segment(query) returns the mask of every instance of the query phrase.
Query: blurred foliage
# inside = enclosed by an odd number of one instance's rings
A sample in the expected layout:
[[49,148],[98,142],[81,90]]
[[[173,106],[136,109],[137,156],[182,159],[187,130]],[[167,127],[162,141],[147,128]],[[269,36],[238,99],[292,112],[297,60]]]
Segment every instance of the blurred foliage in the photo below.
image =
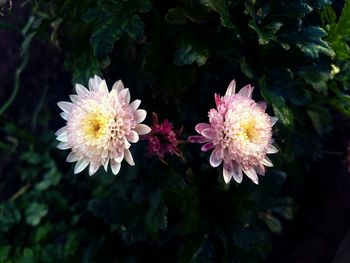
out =
[[[0,169],[2,173],[0,215],[0,262],[134,262],[145,261],[184,262],[262,262],[271,251],[274,237],[283,234],[283,225],[295,217],[296,205],[283,189],[287,177],[294,184],[301,180],[311,163],[322,156],[324,139],[332,133],[332,111],[338,110],[350,116],[350,96],[346,94],[350,76],[350,49],[348,43],[350,36],[350,1],[346,0],[342,10],[335,10],[330,0],[233,1],[221,0],[179,0],[175,1],[145,0],[65,0],[49,1],[39,0],[33,2],[31,16],[21,32],[23,39],[21,53],[23,61],[19,67],[12,97],[17,93],[20,75],[27,62],[33,40],[49,41],[65,55],[65,68],[72,73],[72,83],[85,84],[94,73],[104,76],[109,83],[121,79],[130,87],[132,95],[142,99],[145,110],[161,113],[159,117],[173,119],[177,127],[184,125],[184,137],[193,134],[195,123],[206,121],[209,108],[214,105],[213,92],[224,93],[229,82],[235,78],[240,87],[249,83],[255,85],[254,98],[266,100],[269,105],[268,112],[280,118],[274,133],[280,153],[272,158],[276,168],[269,170],[258,187],[245,178],[241,185],[233,183],[226,185],[221,176],[222,171],[209,167],[207,154],[201,153],[198,145],[182,145],[187,162],[174,159],[168,161],[169,165],[144,157],[145,145],[141,143],[133,148],[136,164],[135,168],[124,165],[117,177],[100,172],[95,176],[73,175],[71,166],[65,163],[65,154],[56,149],[53,133],[57,126],[39,132],[29,128],[4,112],[12,104],[12,98],[1,109]],[[53,95],[58,99],[67,98],[71,88],[62,88],[61,94]],[[47,123],[58,118],[57,111],[40,120]]]

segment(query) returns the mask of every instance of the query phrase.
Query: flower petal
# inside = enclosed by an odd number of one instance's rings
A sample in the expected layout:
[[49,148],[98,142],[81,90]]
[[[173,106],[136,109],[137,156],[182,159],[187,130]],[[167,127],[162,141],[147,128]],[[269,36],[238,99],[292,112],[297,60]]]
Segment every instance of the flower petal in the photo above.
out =
[[127,139],[129,140],[127,141],[134,143],[138,142],[139,138],[139,136],[137,132],[133,130],[128,134]]
[[62,133],[56,137],[57,140],[63,142],[68,142],[67,132],[64,132]]
[[80,173],[82,171],[89,165],[89,161],[85,158],[82,158],[78,160],[74,168],[74,174]]
[[232,80],[229,85],[225,94],[225,96],[230,96],[235,94],[236,83],[235,80]]
[[86,89],[83,85],[77,84],[76,83],[75,88],[76,92],[78,96],[85,96],[89,93],[88,89]]
[[272,162],[269,158],[265,156],[265,158],[260,162],[263,164],[268,167],[273,167],[273,163]]
[[135,100],[131,103],[129,104],[131,105],[129,105],[131,109],[136,110],[137,110],[141,103],[141,100],[137,100],[139,99]]
[[68,114],[65,112],[61,112],[60,115],[64,120],[67,120],[68,118]]
[[121,80],[117,80],[119,81],[115,82],[112,88],[112,89],[117,91],[117,93],[120,93],[124,88],[124,86]]
[[243,178],[243,174],[242,170],[240,166],[236,164],[233,165],[232,175],[234,179],[237,183],[241,183]]
[[98,91],[99,89],[99,85],[102,80],[99,76],[95,75],[94,78],[90,78],[89,81],[89,87],[90,91]]
[[275,125],[278,120],[278,118],[276,117],[270,117],[271,124],[272,126]]
[[79,160],[79,156],[74,153],[75,152],[70,152],[66,159],[67,162],[75,162]]
[[119,173],[121,167],[121,163],[120,162],[116,162],[112,160],[111,161],[111,169],[113,174],[116,175]]
[[212,142],[209,142],[205,144],[201,147],[201,150],[205,152],[210,150],[216,147],[214,145]]
[[57,146],[57,148],[63,150],[70,149],[71,148],[69,144],[66,142],[60,142]]
[[126,89],[121,90],[119,94],[118,95],[118,96],[120,103],[125,102],[123,103],[129,104],[130,102],[130,92],[128,88],[124,88]]
[[72,108],[74,105],[73,103],[64,101],[60,101],[62,102],[58,102],[57,104],[64,112],[69,113],[71,112]]
[[78,95],[69,95],[70,99],[72,102],[72,103],[76,104],[79,100],[79,99]]
[[208,129],[205,129],[201,131],[201,135],[202,135],[207,138],[210,139],[214,138],[216,135],[216,133],[215,129],[211,128],[206,128]]
[[139,134],[137,135],[143,135],[147,134],[151,132],[151,128],[148,126],[144,124],[137,124],[134,130]]
[[193,135],[195,136],[190,136],[188,139],[189,142],[192,143],[205,143],[210,141],[209,139],[201,135]]
[[213,167],[217,167],[221,164],[223,157],[222,158],[223,153],[223,149],[220,147],[216,147],[212,152],[209,159],[210,165]]
[[253,87],[251,85],[247,85],[241,89],[237,94],[238,95],[243,96],[241,97],[246,97],[251,98],[253,90]]
[[94,164],[90,163],[89,170],[89,175],[91,176],[96,173],[99,167],[99,165]]
[[202,130],[209,128],[213,128],[210,124],[206,123],[200,123],[195,126],[195,130],[199,133],[201,133]]
[[128,165],[134,166],[135,164],[132,156],[130,151],[127,149],[125,149],[124,152],[124,159],[130,164]]
[[98,89],[100,90],[98,91],[105,95],[109,95],[107,94],[109,93],[107,85],[105,80],[102,80],[99,84]]
[[121,155],[119,155],[113,159],[116,160],[114,161],[121,163],[124,158],[124,151],[119,154]]
[[226,184],[229,183],[232,177],[232,164],[229,164],[225,163],[223,167],[223,177]]
[[56,131],[55,136],[58,136],[63,133],[67,133],[67,126],[65,126]]
[[267,103],[264,101],[259,101],[261,102],[257,102],[257,105],[264,113],[267,107]]
[[267,146],[267,150],[266,150],[268,154],[273,154],[278,152],[278,149],[274,146],[271,144]]
[[108,168],[109,158],[106,158],[106,159],[103,165],[106,172],[107,172]]
[[146,117],[147,114],[145,110],[141,109],[137,110],[136,110],[134,114],[134,116],[136,123],[140,123],[144,121]]
[[243,172],[256,184],[258,184],[258,177],[256,171],[255,172],[254,168],[250,167],[246,169],[243,168]]

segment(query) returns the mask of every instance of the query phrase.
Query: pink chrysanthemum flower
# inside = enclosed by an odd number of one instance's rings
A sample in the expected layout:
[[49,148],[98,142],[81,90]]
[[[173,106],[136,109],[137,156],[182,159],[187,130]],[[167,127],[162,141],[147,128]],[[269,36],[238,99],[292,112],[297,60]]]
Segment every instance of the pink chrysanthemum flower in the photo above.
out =
[[110,93],[105,81],[96,76],[89,80],[89,90],[77,83],[75,88],[77,95],[70,95],[71,102],[59,102],[58,105],[63,111],[60,116],[67,121],[67,125],[57,131],[56,134],[57,138],[60,142],[57,147],[62,150],[71,149],[71,153],[67,157],[67,162],[77,162],[74,169],[74,173],[78,173],[85,169],[90,163],[89,174],[92,175],[97,171],[100,166],[104,166],[106,172],[109,162],[114,175],[119,172],[122,160],[125,159],[130,165],[134,165],[133,158],[129,149],[132,143],[136,143],[139,139],[139,135],[143,135],[150,132],[150,128],[143,124],[139,124],[146,118],[146,111],[138,108],[141,102],[140,100],[136,100],[130,103],[130,94],[129,89],[124,88],[122,81],[117,81],[113,86]]
[[266,108],[266,102],[257,102],[251,99],[253,87],[249,85],[245,86],[235,95],[235,90],[236,84],[234,80],[230,83],[225,95],[222,97],[215,93],[215,100],[217,108],[209,110],[209,124],[205,123],[197,124],[195,128],[200,135],[188,137],[190,142],[199,143],[206,143],[201,147],[202,151],[206,151],[213,150],[210,156],[210,163],[212,167],[217,167],[223,162],[223,177],[225,182],[228,183],[232,177],[239,183],[242,181],[243,171],[254,183],[258,184],[258,179],[257,174],[264,175],[265,171],[264,165],[271,167],[272,163],[266,154],[276,153],[277,149],[272,145],[273,141],[272,136],[272,126],[276,123],[277,118],[268,116],[265,112]]
[[177,146],[181,141],[177,139],[182,134],[182,129],[174,131],[171,123],[166,118],[162,123],[158,123],[158,117],[156,113],[153,113],[152,116],[153,120],[153,124],[151,128],[151,132],[145,137],[148,141],[147,154],[149,156],[157,156],[162,162],[166,163],[164,160],[164,155],[167,153],[176,155],[180,158],[184,160],[181,150]]

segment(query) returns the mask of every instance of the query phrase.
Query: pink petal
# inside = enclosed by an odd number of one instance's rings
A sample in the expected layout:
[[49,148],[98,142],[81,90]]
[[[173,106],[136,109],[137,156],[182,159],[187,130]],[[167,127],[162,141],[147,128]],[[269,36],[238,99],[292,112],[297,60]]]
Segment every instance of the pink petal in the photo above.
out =
[[74,174],[80,173],[82,171],[88,166],[89,162],[87,159],[83,158],[79,160],[78,161],[75,166],[74,169]]
[[131,109],[136,110],[137,110],[141,103],[141,100],[135,100],[131,103],[129,104],[131,105],[129,105]]
[[140,123],[145,120],[147,114],[145,110],[141,109],[137,110],[136,110],[134,114],[134,116],[136,123]]
[[214,148],[215,147],[213,143],[211,142],[209,142],[205,144],[201,147],[201,150],[205,152],[210,150]]
[[96,75],[95,74],[94,78],[90,78],[89,81],[89,87],[90,91],[98,91],[99,89],[99,85],[102,80],[101,78]]
[[234,179],[237,183],[241,183],[243,178],[243,174],[242,170],[240,166],[236,164],[234,164],[233,167],[232,175]]
[[103,165],[106,172],[107,172],[109,160],[109,158],[106,158],[106,159]]
[[111,161],[111,169],[113,174],[116,175],[119,173],[121,167],[121,163],[120,162],[116,162],[112,160]]
[[257,102],[258,107],[264,112],[265,112],[267,105],[268,104],[264,101],[259,101],[261,102]]
[[230,96],[234,94],[235,94],[236,83],[235,80],[232,80],[229,85],[227,90],[225,94],[225,96]]
[[188,139],[189,142],[194,143],[205,143],[210,141],[209,139],[201,135],[196,135],[194,136],[190,136]]
[[150,131],[151,133],[151,128],[148,126],[144,124],[137,124],[135,128],[135,130],[138,134],[139,135],[144,135],[149,133]]
[[229,183],[232,177],[232,164],[230,163],[225,163],[223,167],[223,177],[226,184]]
[[256,167],[255,168],[256,172],[260,175],[264,176],[265,174],[265,167],[261,164]]
[[65,112],[61,112],[60,115],[64,120],[67,120],[68,118],[68,114]]
[[278,120],[278,118],[274,117],[270,117],[271,124],[272,126],[275,125]]
[[214,138],[216,136],[216,132],[214,128],[213,130],[212,126],[211,128],[208,128],[201,131],[201,135],[202,135],[207,138],[210,139]]
[[271,160],[267,157],[265,157],[262,161],[261,163],[268,167],[273,167],[273,164]]
[[75,105],[79,100],[79,99],[78,95],[71,95],[69,96],[71,100]]
[[214,149],[210,156],[210,157],[209,161],[211,166],[213,167],[217,167],[221,164],[222,160],[223,149],[220,147],[218,147]]
[[129,104],[130,100],[130,94],[129,89],[126,88],[126,89],[121,90],[119,94],[118,95],[119,100],[121,103],[124,102],[127,104]]
[[99,91],[100,92],[106,95],[109,93],[107,85],[105,80],[104,80],[100,82],[98,87]]
[[114,158],[114,162],[115,161],[119,163],[121,163],[124,158],[124,152],[121,152],[119,155]]
[[204,123],[200,123],[195,126],[195,130],[199,133],[201,133],[202,130],[209,128],[213,128],[210,124]]
[[121,80],[117,80],[119,81],[115,82],[112,88],[113,89],[117,91],[117,93],[120,93],[124,88],[124,86]]
[[90,163],[89,170],[89,175],[91,176],[96,173],[99,167],[99,165],[93,164]]
[[246,97],[251,98],[253,90],[253,87],[251,85],[247,85],[241,89],[237,94],[243,97]]

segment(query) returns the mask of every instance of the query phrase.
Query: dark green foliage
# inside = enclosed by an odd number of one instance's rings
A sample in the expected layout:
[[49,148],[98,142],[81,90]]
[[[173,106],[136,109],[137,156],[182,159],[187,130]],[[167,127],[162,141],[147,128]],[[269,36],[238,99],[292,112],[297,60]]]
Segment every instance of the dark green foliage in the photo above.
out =
[[[346,94],[350,81],[350,49],[348,45],[350,34],[350,4],[348,0],[339,15],[333,8],[329,0],[234,1],[220,0],[189,0],[167,1],[131,0],[60,0],[56,1],[34,1],[31,16],[21,32],[23,39],[21,50],[23,59],[18,76],[26,65],[32,42],[38,39],[52,43],[64,54],[64,66],[71,74],[73,83],[85,84],[95,74],[105,77],[110,87],[119,78],[130,88],[132,99],[142,98],[142,106],[148,113],[157,112],[161,119],[169,118],[175,127],[184,127],[182,139],[195,133],[194,126],[199,122],[206,122],[208,110],[214,106],[213,93],[223,94],[232,79],[236,79],[238,89],[249,83],[255,86],[254,99],[267,101],[269,114],[279,118],[273,131],[279,153],[271,157],[274,164],[256,187],[245,177],[242,184],[224,184],[221,168],[215,169],[208,165],[208,153],[201,153],[199,145],[181,144],[186,161],[177,160],[174,156],[166,156],[169,166],[145,156],[145,143],[131,146],[136,166],[130,167],[124,162],[117,177],[101,171],[91,178],[85,173],[73,175],[71,164],[64,162],[67,154],[55,149],[54,130],[63,126],[63,120],[58,121],[58,111],[41,112],[39,121],[46,128],[39,132],[28,125],[28,116],[1,116],[0,167],[6,171],[1,189],[4,193],[0,207],[0,262],[260,262],[264,261],[273,248],[275,236],[283,235],[286,221],[293,220],[297,210],[294,202],[284,187],[286,181],[301,179],[314,160],[321,158],[325,140],[332,132],[332,111],[337,110],[350,116],[350,96]],[[71,94],[71,87],[49,87],[56,89],[45,100],[53,104]],[[12,99],[7,102],[5,109],[11,106]],[[150,117],[145,122],[150,125]]]

